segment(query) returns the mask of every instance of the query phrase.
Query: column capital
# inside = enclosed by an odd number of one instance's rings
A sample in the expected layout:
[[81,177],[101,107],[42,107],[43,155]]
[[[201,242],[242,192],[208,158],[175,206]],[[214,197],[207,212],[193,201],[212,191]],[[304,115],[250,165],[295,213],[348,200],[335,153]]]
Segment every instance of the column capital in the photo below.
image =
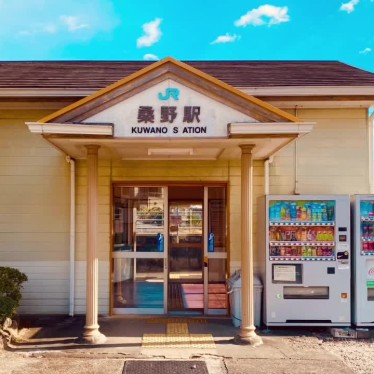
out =
[[254,144],[240,144],[239,146],[241,149],[242,154],[252,154],[253,152],[253,148],[254,150],[255,146]]
[[92,144],[90,144],[85,146],[87,150],[87,154],[97,154],[98,152],[99,147],[100,149],[100,145]]

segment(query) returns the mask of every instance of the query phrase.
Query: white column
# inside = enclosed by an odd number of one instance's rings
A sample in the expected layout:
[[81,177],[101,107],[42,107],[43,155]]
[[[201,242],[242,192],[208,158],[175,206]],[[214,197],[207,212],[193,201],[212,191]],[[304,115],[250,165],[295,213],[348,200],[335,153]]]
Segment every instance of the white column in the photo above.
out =
[[87,252],[86,261],[87,265],[86,288],[86,323],[84,327],[83,338],[84,342],[92,344],[100,344],[106,342],[106,337],[99,332],[98,317],[98,255],[97,251],[98,243],[97,235],[98,229],[98,152],[99,146],[95,145],[87,145],[87,180],[88,184],[87,195]]
[[253,203],[252,199],[253,181],[253,161],[252,154],[254,145],[241,145],[241,209],[241,260],[242,282],[242,327],[235,339],[238,343],[243,344],[258,345],[262,344],[262,339],[255,333],[254,318],[254,296],[253,273]]

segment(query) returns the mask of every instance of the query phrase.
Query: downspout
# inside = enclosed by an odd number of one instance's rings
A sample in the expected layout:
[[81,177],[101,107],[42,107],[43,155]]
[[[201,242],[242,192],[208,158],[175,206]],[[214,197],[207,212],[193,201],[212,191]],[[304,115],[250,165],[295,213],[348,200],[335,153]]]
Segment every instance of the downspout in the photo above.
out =
[[70,276],[69,283],[69,315],[74,317],[74,310],[75,288],[75,160],[69,156],[66,156],[66,160],[70,165],[70,241],[69,246],[70,250],[69,259]]
[[374,133],[373,129],[374,121],[374,116],[373,114],[369,115],[369,111],[367,111],[368,134],[369,159],[369,193],[372,194],[374,193],[374,182],[373,177],[374,179],[373,166],[373,153],[374,137],[373,139]]
[[265,195],[269,195],[270,193],[270,165],[273,161],[273,156],[272,156],[264,161],[264,178],[265,178],[264,182],[265,186],[264,187],[265,191]]
[[[298,184],[299,183],[298,178],[298,158],[297,160],[298,154],[298,139],[295,139],[294,145],[295,143],[294,152],[294,163],[295,161],[294,168],[294,173],[295,177],[294,182],[294,195],[296,195],[300,194]],[[294,113],[295,117],[298,117],[298,108],[296,104]]]

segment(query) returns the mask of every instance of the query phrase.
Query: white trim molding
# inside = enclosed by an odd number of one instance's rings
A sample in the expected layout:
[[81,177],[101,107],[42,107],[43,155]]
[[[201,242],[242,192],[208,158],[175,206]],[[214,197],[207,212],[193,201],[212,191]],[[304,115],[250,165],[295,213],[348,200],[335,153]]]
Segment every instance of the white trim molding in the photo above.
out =
[[113,137],[114,131],[114,124],[83,124],[61,123],[50,123],[30,122],[26,122],[30,132],[33,133],[47,135],[79,135],[102,136],[106,136]]
[[313,130],[314,123],[310,122],[290,123],[291,122],[281,123],[278,122],[274,123],[255,123],[250,122],[246,123],[232,123],[228,124],[228,136],[257,135],[288,135],[293,134],[301,136],[309,133]]
[[312,96],[349,95],[347,96],[354,95],[352,96],[359,95],[359,96],[366,95],[374,95],[374,86],[281,86],[277,87],[235,87],[248,94],[256,96]]

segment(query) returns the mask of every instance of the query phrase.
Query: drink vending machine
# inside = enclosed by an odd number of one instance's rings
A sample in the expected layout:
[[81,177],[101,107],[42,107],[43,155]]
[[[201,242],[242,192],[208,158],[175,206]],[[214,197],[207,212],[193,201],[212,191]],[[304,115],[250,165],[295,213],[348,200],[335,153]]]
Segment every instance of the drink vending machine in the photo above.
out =
[[374,195],[356,195],[353,197],[352,212],[354,233],[353,244],[353,270],[353,323],[358,326],[374,326]]
[[321,326],[335,325],[340,326],[349,326],[351,322],[350,303],[350,196],[278,195],[269,195],[259,198],[259,228],[258,232],[259,250],[264,254],[262,271],[265,290],[264,324],[271,326],[304,326],[308,325]]

